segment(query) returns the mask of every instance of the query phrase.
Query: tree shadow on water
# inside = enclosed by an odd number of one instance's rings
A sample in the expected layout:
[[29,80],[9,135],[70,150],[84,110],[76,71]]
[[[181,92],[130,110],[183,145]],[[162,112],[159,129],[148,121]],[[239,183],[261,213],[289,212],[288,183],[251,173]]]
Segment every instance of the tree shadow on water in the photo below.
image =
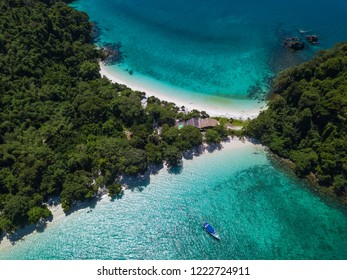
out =
[[214,151],[218,151],[222,150],[223,147],[221,143],[209,143],[207,147],[206,146],[206,150],[210,153],[213,153]]
[[174,166],[168,168],[168,173],[173,175],[177,175],[181,174],[183,169],[183,165],[181,163],[180,165]]
[[124,193],[122,190],[120,193],[115,195],[111,197],[111,202],[115,202],[114,201],[122,199],[124,195]]
[[65,212],[66,217],[67,216],[73,213],[83,209],[88,209],[87,211],[88,213],[92,211],[96,206],[97,202],[101,200],[101,194],[99,194],[89,199],[87,199],[83,201],[79,201],[74,204],[69,210]]
[[187,151],[183,152],[183,158],[187,160],[191,160],[195,157],[197,157],[203,154],[205,150],[205,147],[202,145],[200,145],[200,146]]
[[124,176],[120,181],[121,184],[127,186],[127,188],[133,191],[135,190],[142,191],[150,184],[150,172],[146,172],[145,174],[136,176]]
[[17,242],[24,239],[24,237],[35,232],[42,232],[46,229],[47,225],[48,222],[52,222],[53,218],[52,214],[51,216],[35,224],[30,224],[18,229],[15,232],[7,234],[3,234],[0,238],[0,242],[1,241],[6,237],[13,246],[16,242]]
[[164,168],[164,164],[162,163],[160,164],[155,164],[151,165],[148,167],[148,171],[150,174],[151,175],[155,175],[159,173],[159,171],[163,169]]
[[7,234],[7,238],[13,246],[17,241],[18,241],[23,239],[26,235],[32,234],[36,229],[36,225],[31,224],[19,229],[13,233]]

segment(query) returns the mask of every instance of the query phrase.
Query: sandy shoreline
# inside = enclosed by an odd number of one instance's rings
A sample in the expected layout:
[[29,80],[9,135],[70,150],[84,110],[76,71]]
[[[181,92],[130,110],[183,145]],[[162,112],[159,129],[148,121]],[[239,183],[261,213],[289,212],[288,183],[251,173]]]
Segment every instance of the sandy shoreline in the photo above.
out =
[[[0,240],[0,252],[3,250],[10,249],[17,243],[25,241],[26,238],[33,234],[39,234],[34,225],[29,225],[19,230],[15,233],[15,237],[17,237],[15,242],[11,242],[11,241],[6,235]],[[222,143],[222,150],[216,150],[216,152],[229,150],[236,149],[238,150],[243,148],[247,148],[253,145],[256,150],[258,145],[251,142],[247,140],[243,141],[236,139],[237,138],[231,139],[230,137],[229,141]],[[53,217],[51,221],[47,222],[45,228],[52,226],[56,222],[60,220],[65,218],[66,216],[60,204],[56,204],[58,205],[48,207],[52,213]],[[86,206],[77,208],[77,209],[84,211],[88,211],[88,204],[86,203],[82,205]],[[206,155],[211,155],[206,148],[203,153],[199,157]],[[160,171],[164,172],[168,172],[165,166]],[[100,199],[107,199],[109,198],[106,194]],[[155,174],[150,176],[156,176]],[[184,162],[183,167],[184,169]]]
[[146,93],[147,97],[154,96],[162,100],[175,103],[179,107],[183,106],[190,111],[194,109],[201,111],[206,111],[211,116],[220,116],[244,120],[249,118],[252,119],[258,116],[261,110],[265,108],[265,103],[254,100],[232,99],[228,98],[207,96],[171,86],[165,84],[153,79],[139,75],[129,75],[129,73],[106,66],[100,61],[100,75],[106,77],[113,82],[124,85],[132,89]]

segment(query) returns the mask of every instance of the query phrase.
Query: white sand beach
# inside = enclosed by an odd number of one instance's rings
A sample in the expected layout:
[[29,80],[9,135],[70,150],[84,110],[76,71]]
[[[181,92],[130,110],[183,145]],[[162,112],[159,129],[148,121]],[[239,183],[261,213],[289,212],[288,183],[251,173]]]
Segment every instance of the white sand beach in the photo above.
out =
[[266,105],[264,102],[260,102],[256,100],[236,99],[214,96],[214,97],[188,91],[177,87],[171,86],[151,78],[137,74],[131,75],[127,72],[106,66],[102,63],[100,63],[100,75],[106,77],[113,82],[125,85],[134,90],[145,92],[147,97],[154,96],[162,100],[175,103],[179,107],[184,106],[189,111],[196,109],[200,111],[206,111],[211,116],[221,116],[238,119],[252,119],[258,116],[261,110],[264,110]]

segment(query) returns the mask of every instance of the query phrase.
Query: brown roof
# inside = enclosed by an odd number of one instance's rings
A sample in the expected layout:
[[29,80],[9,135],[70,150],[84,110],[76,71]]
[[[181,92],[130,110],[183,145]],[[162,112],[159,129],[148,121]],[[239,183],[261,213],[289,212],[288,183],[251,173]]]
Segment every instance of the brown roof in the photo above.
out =
[[183,125],[185,126],[190,125],[194,126],[200,129],[204,129],[214,127],[218,125],[219,124],[217,120],[209,118],[201,119],[203,118],[193,118],[189,120],[182,122],[176,122],[176,126]]
[[199,119],[193,118],[189,120],[184,123],[184,125],[193,125],[191,126],[199,127]]
[[207,118],[205,119],[199,119],[199,128],[202,129],[213,127],[217,126],[218,125],[218,121],[215,119]]

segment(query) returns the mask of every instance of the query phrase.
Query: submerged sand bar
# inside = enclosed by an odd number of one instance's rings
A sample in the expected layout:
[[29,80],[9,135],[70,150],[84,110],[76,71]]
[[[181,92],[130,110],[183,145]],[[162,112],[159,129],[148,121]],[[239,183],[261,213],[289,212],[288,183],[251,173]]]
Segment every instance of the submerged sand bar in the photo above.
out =
[[221,116],[238,119],[252,119],[258,116],[261,110],[265,109],[265,103],[257,100],[241,99],[237,99],[215,96],[210,96],[199,93],[193,92],[163,83],[152,78],[137,74],[131,75],[124,71],[113,66],[106,66],[102,63],[100,63],[100,75],[106,77],[113,82],[125,85],[133,90],[141,91],[146,93],[147,97],[154,96],[162,100],[175,103],[179,107],[183,106],[190,111],[194,109],[201,111],[205,111],[212,116]]

